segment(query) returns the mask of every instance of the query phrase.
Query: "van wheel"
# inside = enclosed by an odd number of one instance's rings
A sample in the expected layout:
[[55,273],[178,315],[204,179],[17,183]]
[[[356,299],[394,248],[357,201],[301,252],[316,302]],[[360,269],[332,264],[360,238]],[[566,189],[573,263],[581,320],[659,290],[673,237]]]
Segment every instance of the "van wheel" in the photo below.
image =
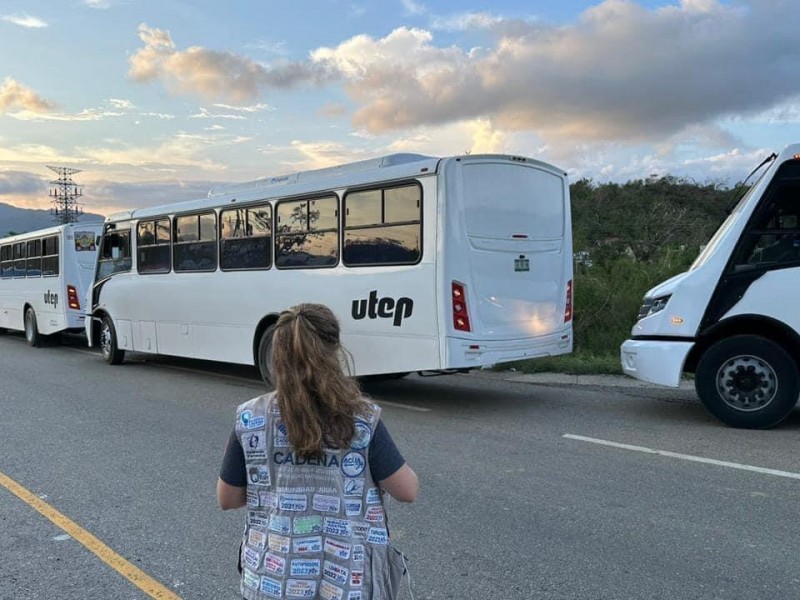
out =
[[103,358],[109,365],[119,365],[124,361],[125,351],[118,348],[115,329],[112,321],[110,317],[107,315],[102,318],[99,336],[100,347]]
[[797,402],[800,391],[800,377],[797,366],[790,356],[781,346],[766,338],[754,335],[739,335],[719,341],[708,349],[699,361],[696,371],[695,386],[699,397],[708,412],[730,426],[739,428],[764,429],[776,426],[788,416]]
[[42,337],[39,332],[35,312],[33,308],[28,308],[25,313],[24,322],[24,329],[27,342],[33,347],[40,347],[42,344]]
[[271,358],[271,353],[272,339],[275,329],[275,325],[270,325],[264,332],[259,343],[258,354],[258,367],[263,380],[269,389],[274,389],[274,383],[272,377],[270,364]]

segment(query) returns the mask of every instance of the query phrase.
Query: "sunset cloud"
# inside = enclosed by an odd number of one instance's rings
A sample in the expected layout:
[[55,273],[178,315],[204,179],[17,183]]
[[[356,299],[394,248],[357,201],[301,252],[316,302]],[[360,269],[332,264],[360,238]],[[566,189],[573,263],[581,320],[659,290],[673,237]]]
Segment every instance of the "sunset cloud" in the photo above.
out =
[[320,83],[328,78],[325,66],[318,63],[306,63],[278,62],[268,68],[247,57],[228,52],[211,50],[196,46],[184,50],[178,50],[168,31],[157,29],[141,24],[139,28],[139,36],[144,45],[129,58],[129,75],[134,81],[143,82],[162,81],[171,92],[178,94],[194,94],[213,100],[222,100],[239,105],[247,104],[257,99],[264,88],[288,89],[304,83]]
[[0,114],[7,113],[13,111],[25,111],[36,114],[43,114],[54,110],[55,106],[53,103],[43,98],[31,89],[8,76],[0,86]]

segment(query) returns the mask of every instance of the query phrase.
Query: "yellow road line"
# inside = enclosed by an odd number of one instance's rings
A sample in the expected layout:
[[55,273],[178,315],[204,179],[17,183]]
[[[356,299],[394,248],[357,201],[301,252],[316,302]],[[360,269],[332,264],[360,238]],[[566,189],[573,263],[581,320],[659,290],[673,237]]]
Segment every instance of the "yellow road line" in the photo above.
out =
[[73,538],[84,546],[101,560],[124,577],[150,597],[159,600],[182,600],[176,594],[152,578],[118,554],[93,535],[6,475],[0,472],[0,484],[24,502],[33,508]]

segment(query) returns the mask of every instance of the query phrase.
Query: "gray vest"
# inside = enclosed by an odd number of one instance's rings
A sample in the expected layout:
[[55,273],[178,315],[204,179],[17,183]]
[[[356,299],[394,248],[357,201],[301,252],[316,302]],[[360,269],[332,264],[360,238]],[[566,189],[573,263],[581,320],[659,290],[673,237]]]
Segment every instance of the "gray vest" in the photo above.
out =
[[356,433],[350,447],[343,449],[326,449],[322,458],[305,459],[297,455],[292,448],[273,392],[248,401],[238,407],[235,429],[244,451],[247,475],[247,516],[241,552],[242,575],[241,594],[247,600],[287,599],[362,600],[396,599],[403,572],[402,556],[389,543],[382,493],[373,480],[369,468],[369,444],[380,415],[380,408],[373,404],[371,412],[356,419]]

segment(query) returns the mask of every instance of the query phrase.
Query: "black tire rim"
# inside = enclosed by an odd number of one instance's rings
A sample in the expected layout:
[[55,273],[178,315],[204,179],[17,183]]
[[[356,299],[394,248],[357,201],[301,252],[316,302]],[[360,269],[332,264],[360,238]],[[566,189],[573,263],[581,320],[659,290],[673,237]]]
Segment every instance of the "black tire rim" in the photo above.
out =
[[25,320],[25,333],[26,339],[30,342],[32,342],[34,338],[34,329],[33,320],[32,316],[30,312],[27,312]]
[[107,322],[103,322],[101,329],[100,336],[100,343],[101,349],[103,356],[107,358],[107,357],[111,356],[112,350],[111,329]]
[[716,382],[717,392],[726,405],[738,411],[749,412],[765,409],[775,398],[778,391],[778,380],[775,372],[771,365],[760,357],[749,355],[740,355],[729,359],[721,365],[717,373]]

